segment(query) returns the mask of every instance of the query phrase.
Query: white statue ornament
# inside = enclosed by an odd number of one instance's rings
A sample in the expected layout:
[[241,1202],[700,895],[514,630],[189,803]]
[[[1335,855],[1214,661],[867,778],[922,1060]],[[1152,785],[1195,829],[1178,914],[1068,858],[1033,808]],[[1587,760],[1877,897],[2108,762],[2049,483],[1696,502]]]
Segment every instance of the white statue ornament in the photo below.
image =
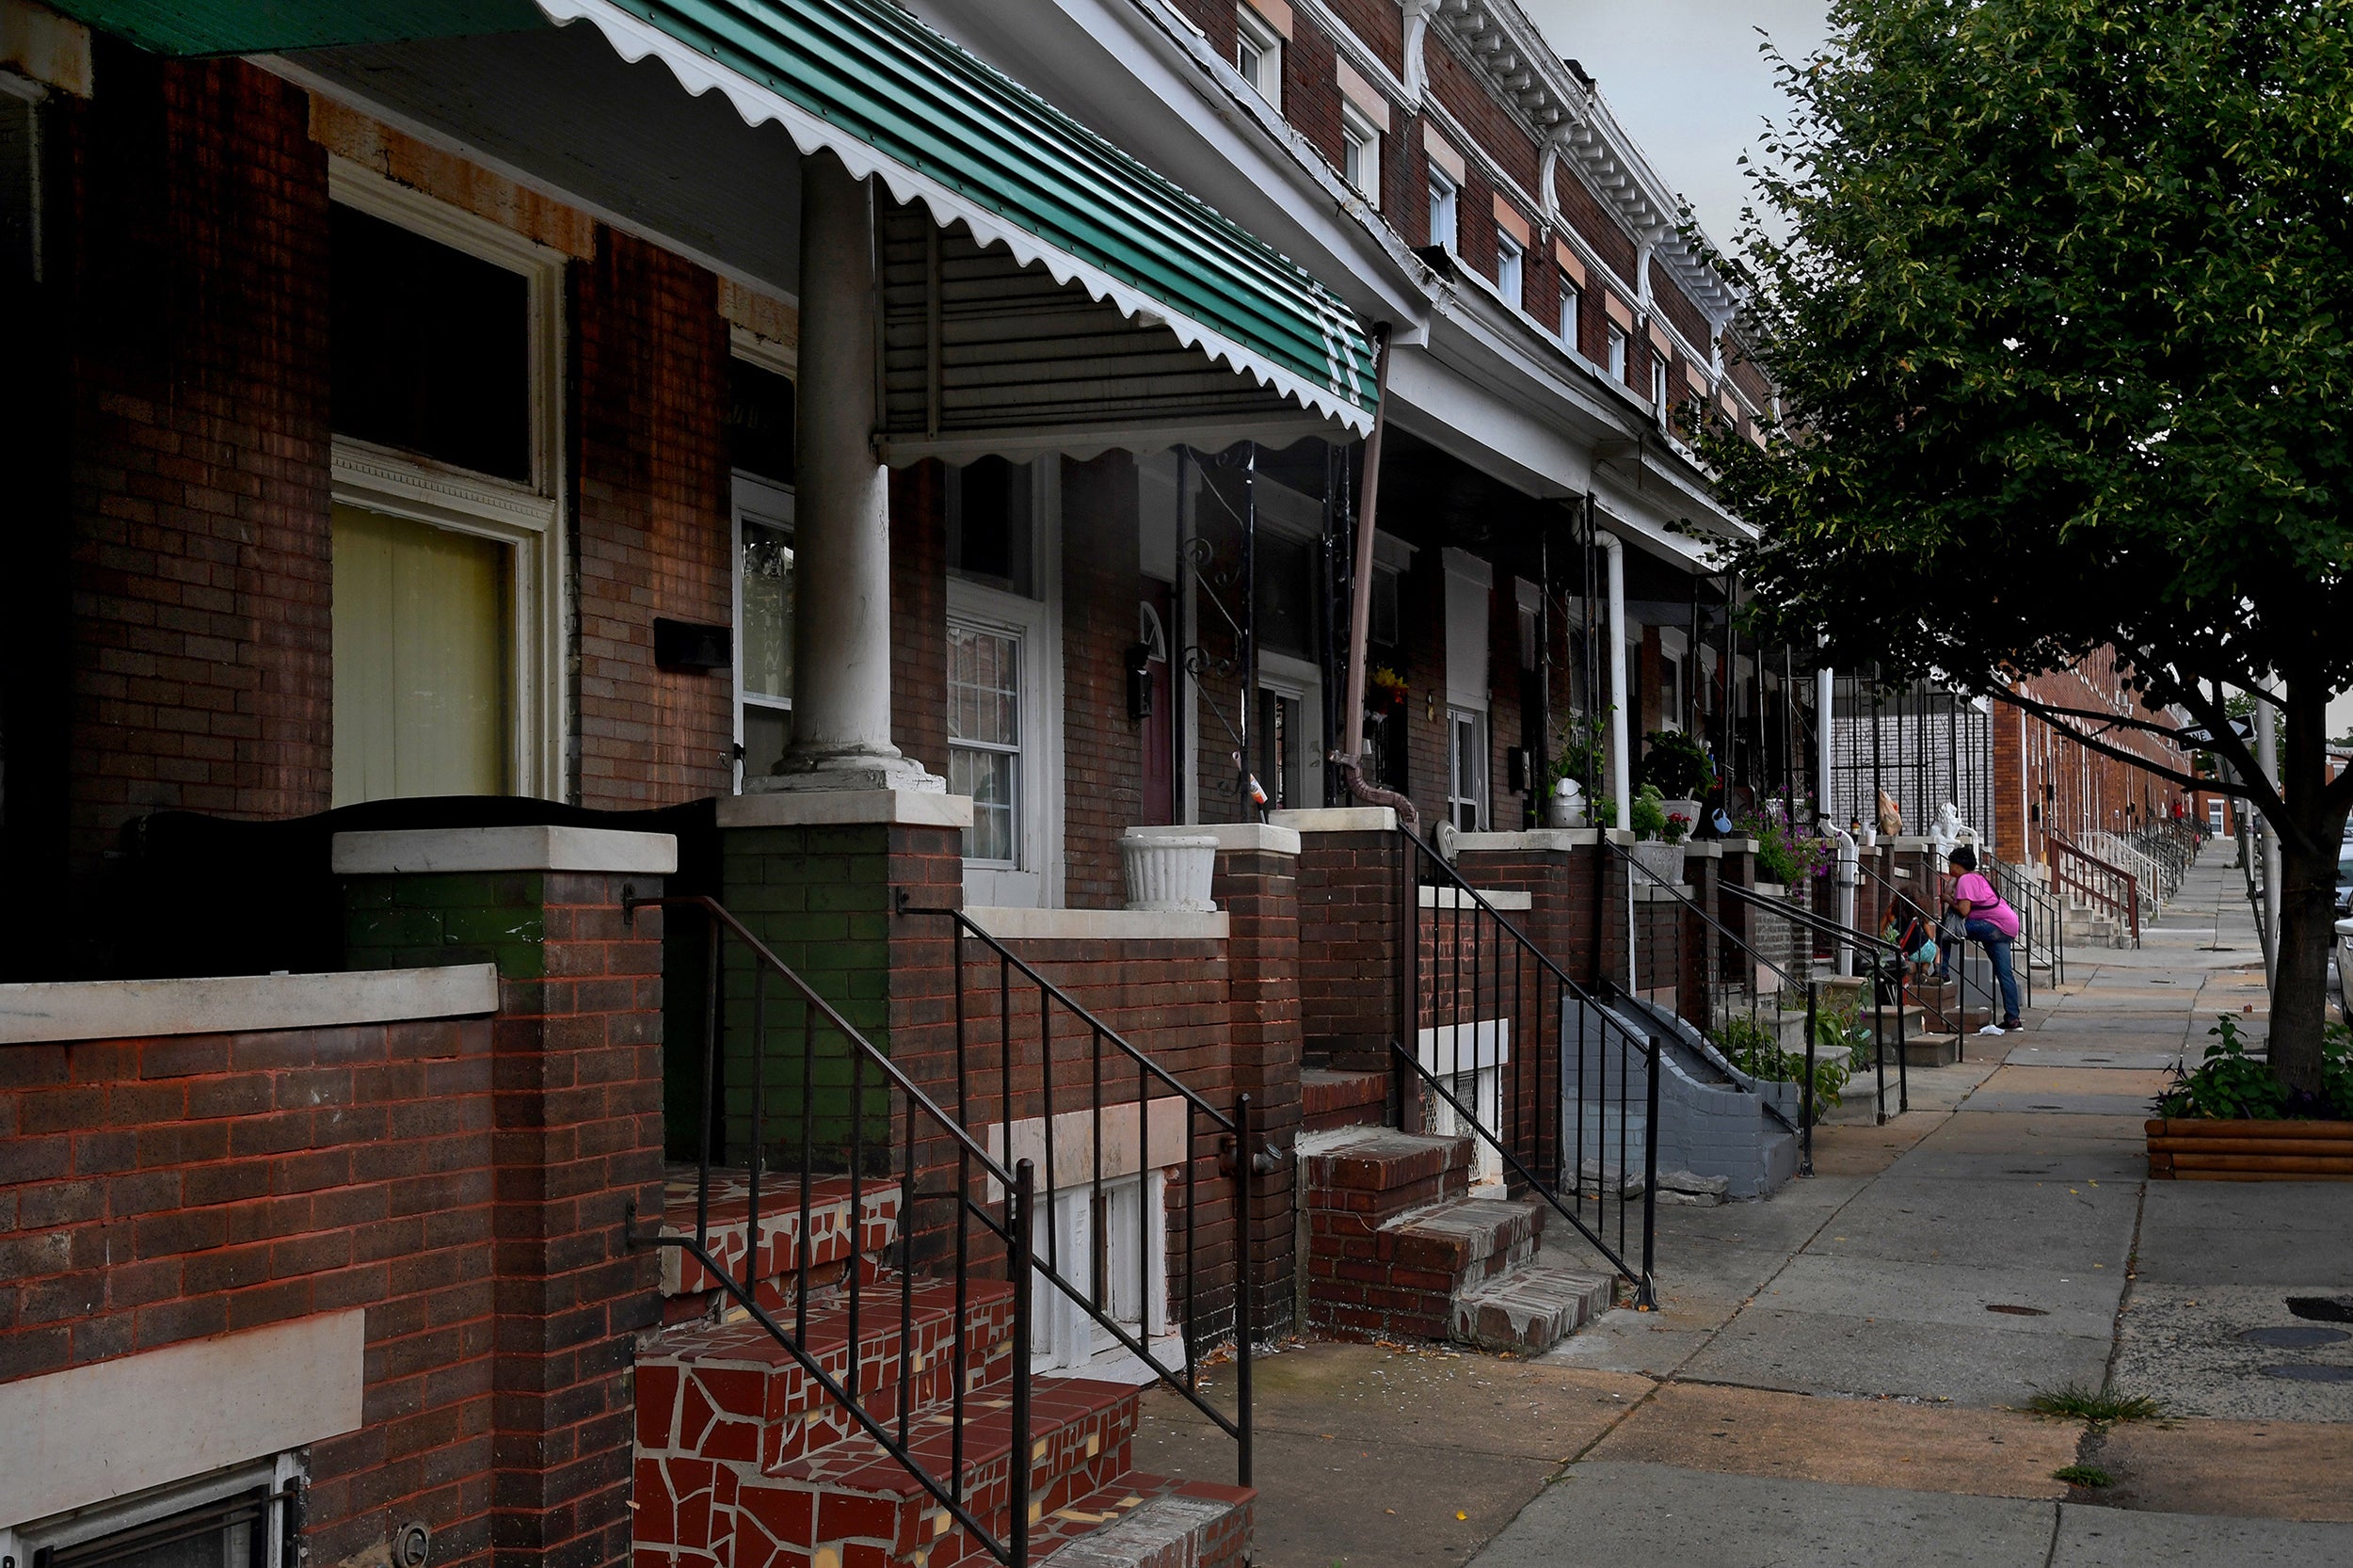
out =
[[1932,852],[1939,861],[1947,858],[1955,847],[1966,843],[1974,848],[1982,841],[1977,830],[1964,823],[1954,803],[1947,802],[1939,807],[1928,836]]

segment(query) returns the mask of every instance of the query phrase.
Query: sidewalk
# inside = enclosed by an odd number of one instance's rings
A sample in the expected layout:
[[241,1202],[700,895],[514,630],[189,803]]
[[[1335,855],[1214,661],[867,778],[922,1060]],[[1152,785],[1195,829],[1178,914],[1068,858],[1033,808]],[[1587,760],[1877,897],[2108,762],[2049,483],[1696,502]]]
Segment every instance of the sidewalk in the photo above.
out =
[[[1659,1211],[1660,1312],[1612,1312],[1538,1363],[1350,1346],[1312,1346],[1258,1363],[1258,1562],[1278,1567],[1474,1561],[1487,1568],[1591,1560],[1688,1568],[1798,1562],[2092,1568],[2121,1563],[2353,1563],[2353,1342],[2287,1310],[2287,1297],[2353,1298],[2353,1192],[2342,1186],[2146,1182],[2141,1121],[2165,1072],[2226,1009],[2260,1039],[2265,1005],[2259,957],[2225,846],[2214,846],[2137,952],[2075,951],[2063,991],[2039,991],[2024,1033],[1967,1039],[1972,1061],[1912,1074],[1912,1112],[1883,1127],[1829,1125],[1817,1132],[1817,1173],[1769,1202]],[[2024,1410],[2035,1392],[2073,1384],[2159,1398],[2168,1417],[2099,1431]],[[1139,1464],[1174,1475],[1222,1452],[1160,1400],[1139,1438]],[[2080,1461],[2117,1478],[2096,1493],[2054,1480],[2053,1471]]]

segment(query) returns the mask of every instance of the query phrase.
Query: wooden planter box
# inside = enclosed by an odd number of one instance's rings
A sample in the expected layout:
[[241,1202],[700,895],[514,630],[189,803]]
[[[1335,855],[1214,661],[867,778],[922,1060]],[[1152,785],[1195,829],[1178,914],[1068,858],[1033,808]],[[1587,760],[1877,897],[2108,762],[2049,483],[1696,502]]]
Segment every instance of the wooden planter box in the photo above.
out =
[[2151,1178],[2157,1179],[2247,1181],[2353,1180],[2353,1121],[2154,1119],[2145,1122]]

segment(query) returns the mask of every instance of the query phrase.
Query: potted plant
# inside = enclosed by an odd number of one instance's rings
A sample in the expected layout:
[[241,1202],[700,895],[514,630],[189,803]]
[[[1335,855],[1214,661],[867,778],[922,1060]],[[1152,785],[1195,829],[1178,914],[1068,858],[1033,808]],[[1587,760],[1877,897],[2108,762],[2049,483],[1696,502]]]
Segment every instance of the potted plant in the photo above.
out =
[[1596,793],[1603,761],[1603,715],[1581,714],[1569,717],[1561,746],[1549,771],[1553,790],[1548,807],[1548,824],[1554,827],[1578,827],[1586,824],[1587,800]]
[[2236,1018],[2224,1014],[2208,1032],[2217,1038],[2195,1069],[2173,1068],[2173,1080],[2153,1104],[2156,1115],[2144,1124],[2151,1176],[2155,1179],[2307,1181],[2353,1178],[2353,1035],[2341,1024],[2329,1025],[2323,1044],[2323,1092],[2295,1099],[2264,1061],[2247,1054]]
[[1657,730],[1645,735],[1646,748],[1641,770],[1644,782],[1657,788],[1671,813],[1680,813],[1692,822],[1699,820],[1700,803],[1714,786],[1716,775],[1712,760],[1702,742],[1676,731]]
[[1669,887],[1681,884],[1686,852],[1682,840],[1692,819],[1682,815],[1680,830],[1673,825],[1677,816],[1666,810],[1662,796],[1656,785],[1645,784],[1631,802],[1630,825],[1638,837],[1631,853],[1638,868],[1649,879]]

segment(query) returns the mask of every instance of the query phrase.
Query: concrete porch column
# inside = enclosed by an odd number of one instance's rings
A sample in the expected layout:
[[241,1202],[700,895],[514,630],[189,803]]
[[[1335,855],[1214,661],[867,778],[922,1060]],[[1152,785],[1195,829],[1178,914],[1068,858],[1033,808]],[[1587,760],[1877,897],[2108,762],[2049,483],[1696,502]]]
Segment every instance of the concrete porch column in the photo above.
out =
[[890,592],[887,472],[876,456],[874,438],[879,427],[873,197],[870,182],[855,179],[830,153],[802,160],[798,481],[796,501],[793,735],[779,775],[747,781],[747,791],[893,789],[937,792],[945,784],[891,744]]

